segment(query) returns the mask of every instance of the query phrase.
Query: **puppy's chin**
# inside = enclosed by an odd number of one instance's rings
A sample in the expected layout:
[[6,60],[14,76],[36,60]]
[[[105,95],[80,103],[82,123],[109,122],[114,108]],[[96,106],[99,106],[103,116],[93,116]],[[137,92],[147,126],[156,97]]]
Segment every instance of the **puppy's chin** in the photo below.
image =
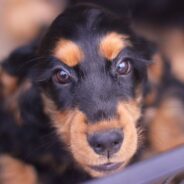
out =
[[126,164],[123,162],[112,163],[108,162],[108,163],[96,165],[91,166],[87,166],[84,168],[87,173],[92,177],[96,178],[103,177],[116,173],[123,170]]

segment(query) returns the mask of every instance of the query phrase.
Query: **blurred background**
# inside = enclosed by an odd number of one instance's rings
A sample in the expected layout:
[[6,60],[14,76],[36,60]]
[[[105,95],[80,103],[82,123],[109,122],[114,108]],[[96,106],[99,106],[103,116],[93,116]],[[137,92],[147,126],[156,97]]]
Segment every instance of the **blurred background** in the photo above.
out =
[[1,22],[0,31],[0,58],[1,60],[8,55],[11,51],[17,47],[25,44],[29,42],[39,34],[41,30],[49,26],[50,24],[59,13],[61,13],[66,6],[67,1],[63,0],[8,0],[0,0],[0,24]]
[[155,1],[142,0],[69,0],[0,0],[0,61],[2,61],[16,48],[26,44],[43,34],[47,28],[55,18],[59,14],[67,7],[77,3],[86,2],[98,4],[113,11],[123,18],[125,16],[131,17],[132,27],[134,31],[151,41],[156,45],[157,51],[152,59],[152,63],[149,67],[148,73],[149,81],[148,90],[149,92],[146,97],[144,103],[145,111],[143,121],[145,129],[144,132],[145,136],[144,151],[141,159],[149,158],[149,157],[174,148],[184,144],[184,2],[177,0],[153,0]]

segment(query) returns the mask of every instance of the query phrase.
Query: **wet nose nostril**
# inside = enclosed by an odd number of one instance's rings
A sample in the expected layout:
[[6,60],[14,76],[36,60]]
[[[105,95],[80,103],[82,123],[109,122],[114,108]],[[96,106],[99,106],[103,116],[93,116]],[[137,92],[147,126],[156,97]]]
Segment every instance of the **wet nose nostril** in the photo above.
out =
[[88,136],[88,141],[93,150],[98,154],[102,155],[106,155],[110,156],[117,152],[120,148],[123,140],[123,134],[121,130],[117,129],[113,130],[111,130],[107,132],[101,132],[95,133],[91,135]]
[[103,146],[101,144],[97,144],[96,143],[95,148],[99,149]]
[[118,139],[113,142],[112,143],[112,147],[113,147],[112,151],[115,152],[117,152],[120,148],[122,143],[122,139],[120,138]]
[[103,148],[104,147],[100,144],[96,144],[95,146],[94,144],[94,149],[97,151],[101,151]]
[[119,145],[120,141],[119,140],[115,140],[117,141],[112,142],[112,146],[114,146]]

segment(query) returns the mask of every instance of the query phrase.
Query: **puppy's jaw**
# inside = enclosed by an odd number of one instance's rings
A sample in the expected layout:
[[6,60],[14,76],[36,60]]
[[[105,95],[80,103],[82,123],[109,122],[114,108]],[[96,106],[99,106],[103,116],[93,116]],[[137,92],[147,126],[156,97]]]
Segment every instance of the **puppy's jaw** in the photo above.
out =
[[[94,124],[90,123],[84,113],[77,109],[70,110],[63,112],[57,110],[52,100],[47,97],[43,94],[43,99],[46,113],[51,117],[54,126],[58,135],[61,139],[67,145],[68,149],[72,154],[76,162],[93,177],[101,177],[118,171],[125,167],[132,157],[136,152],[138,147],[139,137],[139,133],[136,127],[136,123],[140,116],[141,115],[140,110],[136,103],[137,102],[120,102],[117,107],[117,112],[118,116],[110,120],[105,121],[101,121]],[[90,146],[87,140],[87,135],[97,132],[107,131],[115,128],[122,129],[122,134],[124,135],[124,139],[120,150],[109,159],[109,161],[107,157],[96,154]],[[114,163],[122,163],[122,165],[117,169],[110,172],[99,172],[91,168],[91,166],[97,166],[109,162]]]

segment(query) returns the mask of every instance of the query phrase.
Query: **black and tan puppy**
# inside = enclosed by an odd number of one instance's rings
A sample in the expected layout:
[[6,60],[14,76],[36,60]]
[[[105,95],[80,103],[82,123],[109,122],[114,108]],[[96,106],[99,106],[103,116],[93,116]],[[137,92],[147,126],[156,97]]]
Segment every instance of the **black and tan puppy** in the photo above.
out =
[[130,23],[126,20],[119,19],[114,15],[97,7],[81,5],[67,10],[55,20],[42,43],[39,54],[44,58],[37,62],[37,66],[34,80],[36,84],[41,90],[45,111],[51,119],[59,137],[64,141],[76,161],[89,173],[93,176],[102,176],[122,169],[130,160],[136,152],[139,146],[139,131],[137,128],[137,122],[141,115],[141,98],[143,91],[143,87],[146,77],[146,67],[148,62],[145,57],[149,57],[148,46],[144,41],[139,39],[130,29]]
[[[120,19],[115,15],[99,7],[88,5],[77,5],[68,9],[55,20],[48,31],[41,44],[36,57],[32,59],[33,64],[33,68],[28,71],[31,74],[33,83],[31,86],[39,91],[43,104],[44,111],[51,121],[52,125],[55,129],[60,141],[64,143],[76,162],[88,173],[94,177],[101,177],[122,170],[129,162],[139,149],[141,141],[141,130],[138,126],[138,122],[141,116],[142,108],[142,99],[147,76],[147,68],[152,50],[149,44],[144,40],[136,35],[131,29],[130,21],[126,19]],[[22,70],[27,66],[23,65]]]

